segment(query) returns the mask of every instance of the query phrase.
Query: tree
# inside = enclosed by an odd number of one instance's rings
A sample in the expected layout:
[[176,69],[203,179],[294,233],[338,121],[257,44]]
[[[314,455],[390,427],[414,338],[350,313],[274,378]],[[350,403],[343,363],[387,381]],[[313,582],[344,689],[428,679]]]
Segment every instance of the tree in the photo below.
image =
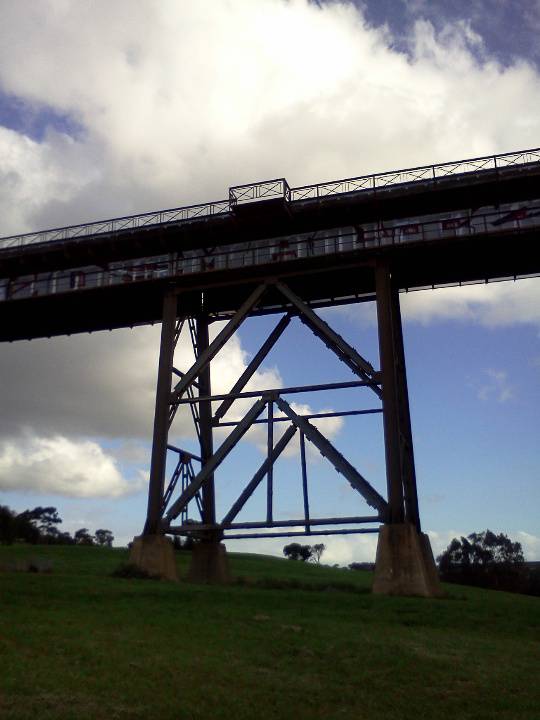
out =
[[[50,542],[54,543],[57,539],[59,532],[56,526],[62,522],[61,518],[59,517],[57,509],[53,507],[43,507],[39,506],[31,510],[26,510],[17,516],[17,522],[20,537],[32,543],[41,542]],[[29,528],[34,528],[34,532]]]
[[112,542],[113,544],[114,537],[111,531],[106,529],[98,529],[95,533],[95,537],[96,541],[99,546],[103,546],[112,547]]
[[437,558],[441,578],[446,581],[495,588],[520,591],[524,581],[525,573],[524,559],[521,544],[517,542],[512,542],[503,532],[498,535],[489,530],[478,533],[471,533],[468,537],[454,538],[444,553]]
[[311,556],[312,560],[318,564],[319,564],[321,559],[322,555],[326,549],[326,546],[321,543],[316,545],[311,546],[312,555]]
[[15,514],[6,506],[0,506],[0,543],[5,544],[12,544],[16,538],[16,521]]
[[86,545],[94,545],[94,539],[86,528],[81,528],[74,533],[75,544]]
[[301,560],[305,562],[310,558],[312,554],[312,550],[311,546],[307,545],[302,545],[298,543],[292,543],[284,547],[283,551],[284,555],[290,559],[295,560]]

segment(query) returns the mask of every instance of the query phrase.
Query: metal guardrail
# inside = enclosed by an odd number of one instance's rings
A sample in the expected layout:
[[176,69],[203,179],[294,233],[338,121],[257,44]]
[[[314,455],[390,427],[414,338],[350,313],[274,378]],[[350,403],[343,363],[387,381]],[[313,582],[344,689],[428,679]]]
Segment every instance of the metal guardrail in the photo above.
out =
[[158,226],[173,223],[180,223],[196,219],[230,212],[230,204],[228,200],[145,213],[138,215],[117,218],[29,233],[0,238],[0,249],[39,243],[49,243],[70,240],[77,240],[96,235],[114,234],[118,232]]
[[540,148],[514,152],[428,166],[421,166],[402,170],[379,173],[336,181],[294,188],[291,192],[291,201],[314,199],[331,195],[348,193],[366,190],[374,190],[393,185],[424,181],[431,181],[454,175],[473,173],[489,170],[498,170],[506,167],[540,162]]
[[229,189],[229,200],[231,207],[239,204],[256,201],[282,198],[288,202],[291,200],[291,190],[287,182],[284,178],[279,178],[274,180],[234,186]]
[[426,220],[419,218],[390,225],[349,228],[345,234],[305,234],[288,238],[279,238],[269,242],[241,243],[214,249],[209,255],[193,249],[177,259],[147,258],[138,263],[126,262],[108,270],[97,268],[87,270],[83,268],[21,277],[15,280],[0,280],[0,302],[26,297],[34,297],[142,281],[147,281],[196,273],[238,269],[242,267],[278,263],[324,255],[328,256],[357,250],[426,241],[430,242],[458,237],[472,237],[478,235],[508,233],[510,229],[516,234],[540,227],[540,201],[518,209],[507,206],[479,215],[465,214]]
[[80,240],[97,235],[106,235],[169,224],[177,224],[231,212],[237,204],[280,197],[291,202],[321,198],[333,195],[383,188],[394,185],[426,181],[432,181],[454,175],[474,173],[540,162],[540,148],[531,149],[458,161],[374,174],[312,185],[290,188],[284,178],[231,187],[229,191],[229,199],[165,210],[22,234],[0,238],[0,250],[29,244],[61,242],[68,240]]

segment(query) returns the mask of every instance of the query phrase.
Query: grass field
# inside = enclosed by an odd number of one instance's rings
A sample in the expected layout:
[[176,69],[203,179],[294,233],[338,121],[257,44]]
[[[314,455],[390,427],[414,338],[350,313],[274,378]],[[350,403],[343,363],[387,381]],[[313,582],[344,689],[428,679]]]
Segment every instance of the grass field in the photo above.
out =
[[[369,593],[370,575],[255,555],[231,555],[232,572],[245,580],[229,587],[210,587],[109,577],[111,572],[126,558],[126,550],[72,547],[29,548],[0,546],[0,565],[29,556],[53,557],[54,571],[51,575],[0,571],[0,719],[5,720],[125,719],[188,720],[367,719],[540,720],[540,599],[449,585],[447,599],[377,598]],[[185,573],[186,557],[180,555],[181,572]]]

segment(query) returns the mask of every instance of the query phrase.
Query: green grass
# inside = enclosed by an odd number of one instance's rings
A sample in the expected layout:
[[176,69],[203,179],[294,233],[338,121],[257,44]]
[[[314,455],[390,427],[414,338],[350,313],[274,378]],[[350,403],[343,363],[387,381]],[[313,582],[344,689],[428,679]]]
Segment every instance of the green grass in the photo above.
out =
[[[0,566],[15,559],[37,555],[53,557],[55,570],[51,575],[0,571],[0,719],[5,720],[127,719],[186,720],[369,719],[540,720],[540,599],[449,585],[447,599],[379,598],[369,593],[370,574],[316,566],[264,556],[230,555],[233,574],[245,580],[229,587],[211,587],[109,577],[111,572],[128,557],[125,550],[77,547],[0,547]],[[185,574],[187,557],[179,557],[180,571]]]

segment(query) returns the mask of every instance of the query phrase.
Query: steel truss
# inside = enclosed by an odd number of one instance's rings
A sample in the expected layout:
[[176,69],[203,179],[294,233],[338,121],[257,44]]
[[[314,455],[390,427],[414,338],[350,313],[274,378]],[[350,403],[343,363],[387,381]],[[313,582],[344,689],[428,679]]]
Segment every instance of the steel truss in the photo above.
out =
[[[174,355],[185,321],[178,319],[178,295],[173,287],[165,296],[164,300],[147,514],[144,534],[164,533],[195,536],[212,542],[226,538],[285,537],[308,535],[377,532],[377,528],[360,527],[367,524],[411,522],[420,530],[398,292],[387,266],[380,265],[375,268],[376,292],[381,368],[380,372],[321,318],[286,284],[278,280],[257,285],[213,340],[209,340],[209,325],[212,320],[205,311],[202,293],[200,313],[187,319],[195,360],[185,372],[174,367]],[[355,381],[246,391],[245,387],[289,325],[294,314],[358,377]],[[311,421],[318,418],[372,414],[383,413],[387,475],[387,499],[383,497],[369,482],[333,445]],[[212,394],[210,375],[211,362],[247,318],[256,312],[257,305],[269,288],[281,297],[283,315],[228,393]],[[311,517],[310,512],[305,440],[312,443],[375,512],[370,515],[347,517]],[[260,466],[220,521],[216,520],[215,473],[237,444],[256,423],[267,425],[267,453]],[[299,436],[303,518],[283,521],[274,518],[274,465],[297,432]],[[307,414],[297,414],[284,396],[297,393],[363,387],[371,390],[383,407]],[[189,407],[200,447],[199,456],[169,443],[169,434],[178,410],[182,406]],[[266,517],[257,522],[237,522],[236,518],[255,490],[266,481]],[[226,416],[235,401],[250,399],[254,402],[241,419],[227,421]],[[219,447],[214,448],[213,430],[217,428],[232,428]],[[165,480],[168,453],[176,456],[174,470],[167,486]],[[196,521],[188,518],[188,508],[193,501],[201,518]],[[284,432],[275,440],[275,424],[287,423]]]

